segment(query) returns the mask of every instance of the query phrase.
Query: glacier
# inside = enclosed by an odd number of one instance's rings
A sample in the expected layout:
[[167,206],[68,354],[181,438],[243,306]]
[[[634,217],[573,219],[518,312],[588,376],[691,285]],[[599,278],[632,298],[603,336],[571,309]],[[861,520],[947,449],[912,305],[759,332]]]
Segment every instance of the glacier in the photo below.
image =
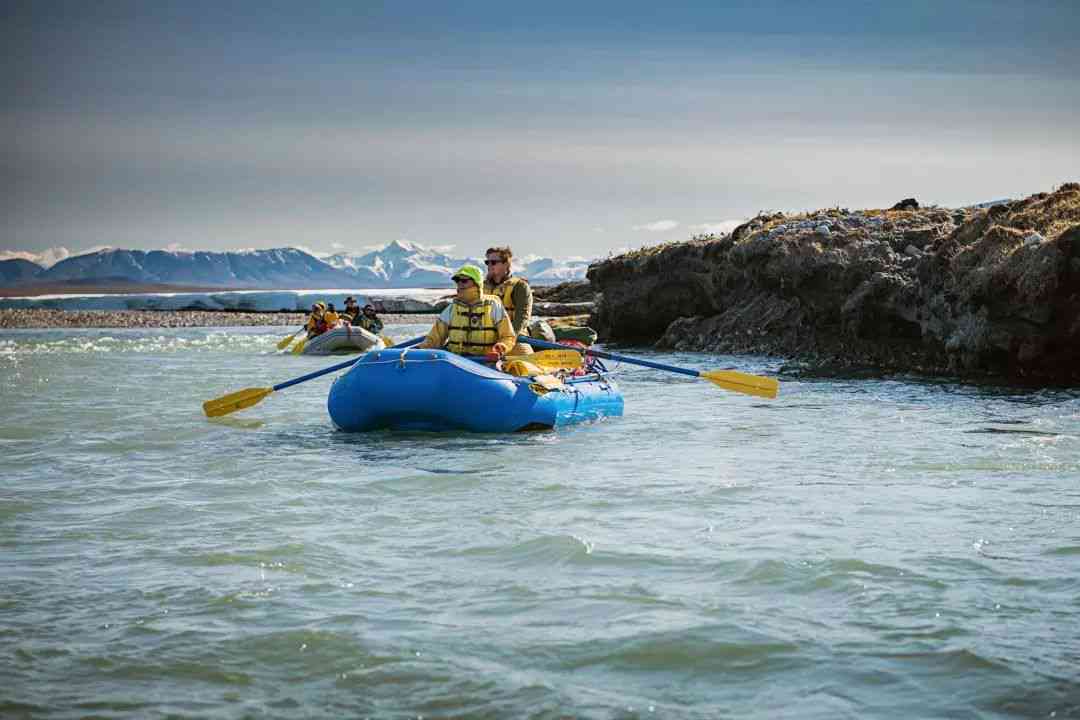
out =
[[395,289],[362,289],[299,290],[287,291],[245,291],[107,294],[61,294],[0,298],[0,309],[31,309],[119,311],[124,310],[195,310],[269,312],[305,312],[317,301],[332,302],[340,309],[344,307],[344,298],[351,295],[362,305],[370,303],[383,313],[418,313],[433,312],[439,299],[452,295],[452,291],[444,289],[399,288]]

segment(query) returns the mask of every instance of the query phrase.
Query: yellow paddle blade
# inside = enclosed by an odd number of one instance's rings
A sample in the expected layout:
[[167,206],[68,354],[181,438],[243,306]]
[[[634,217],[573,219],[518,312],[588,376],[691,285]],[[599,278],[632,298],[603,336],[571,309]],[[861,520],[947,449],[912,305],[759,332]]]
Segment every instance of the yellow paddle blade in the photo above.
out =
[[220,417],[254,405],[273,392],[273,388],[265,387],[263,388],[247,388],[203,403],[204,414],[208,417]]
[[772,399],[776,397],[779,389],[779,382],[775,379],[729,370],[701,371],[700,376],[727,390],[760,397]]
[[581,354],[574,350],[540,350],[528,355],[509,355],[504,357],[505,361],[519,360],[552,368],[577,368],[582,366],[583,362]]
[[380,337],[388,348],[393,346],[397,344],[394,340],[387,335],[383,334]]
[[301,354],[306,346],[307,338],[302,338],[297,344],[293,346],[292,351],[295,354]]
[[289,336],[285,338],[277,343],[277,348],[280,350],[284,350],[292,341],[295,337],[300,331],[298,330]]

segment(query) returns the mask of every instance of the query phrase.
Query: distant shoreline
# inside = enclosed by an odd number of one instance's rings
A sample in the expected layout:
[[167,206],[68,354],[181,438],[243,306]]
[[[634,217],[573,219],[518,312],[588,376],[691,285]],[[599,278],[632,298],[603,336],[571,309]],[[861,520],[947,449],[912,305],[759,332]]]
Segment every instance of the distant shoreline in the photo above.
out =
[[[36,309],[0,309],[0,329],[107,328],[161,328],[196,327],[301,326],[307,317],[307,312],[256,312],[183,310],[179,311],[145,310],[106,311],[102,310],[69,311],[34,308]],[[410,314],[386,313],[379,316],[388,326],[404,324],[432,324],[437,315],[426,313]]]
[[[291,292],[316,293],[323,292],[362,292],[370,294],[409,291],[444,291],[451,295],[453,291],[448,279],[447,286],[407,288],[329,288],[233,287],[186,285],[123,283],[37,283],[17,284],[0,287],[0,298],[34,298],[46,296],[127,295],[156,294],[224,293],[240,292],[244,293]],[[578,281],[571,281],[549,285],[532,285],[535,290],[552,289]]]

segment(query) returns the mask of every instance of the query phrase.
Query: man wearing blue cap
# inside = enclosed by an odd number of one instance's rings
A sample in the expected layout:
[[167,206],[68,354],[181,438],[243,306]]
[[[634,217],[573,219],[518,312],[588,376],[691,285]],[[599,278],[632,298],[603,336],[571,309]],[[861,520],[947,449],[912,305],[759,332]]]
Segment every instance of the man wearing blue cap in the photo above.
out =
[[517,342],[509,317],[498,298],[482,293],[484,276],[482,270],[475,265],[465,264],[452,275],[457,289],[455,299],[440,315],[419,348],[445,349],[458,354],[469,355],[505,355]]

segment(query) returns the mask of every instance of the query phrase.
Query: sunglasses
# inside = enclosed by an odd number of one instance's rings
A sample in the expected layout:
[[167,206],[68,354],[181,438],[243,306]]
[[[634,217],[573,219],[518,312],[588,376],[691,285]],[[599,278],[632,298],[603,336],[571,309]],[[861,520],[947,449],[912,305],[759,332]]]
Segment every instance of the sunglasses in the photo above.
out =
[[497,264],[501,264],[507,262],[504,260],[485,260],[485,265],[490,266],[492,266]]
[[473,281],[469,278],[453,278],[453,281],[457,284],[462,284],[471,282]]

